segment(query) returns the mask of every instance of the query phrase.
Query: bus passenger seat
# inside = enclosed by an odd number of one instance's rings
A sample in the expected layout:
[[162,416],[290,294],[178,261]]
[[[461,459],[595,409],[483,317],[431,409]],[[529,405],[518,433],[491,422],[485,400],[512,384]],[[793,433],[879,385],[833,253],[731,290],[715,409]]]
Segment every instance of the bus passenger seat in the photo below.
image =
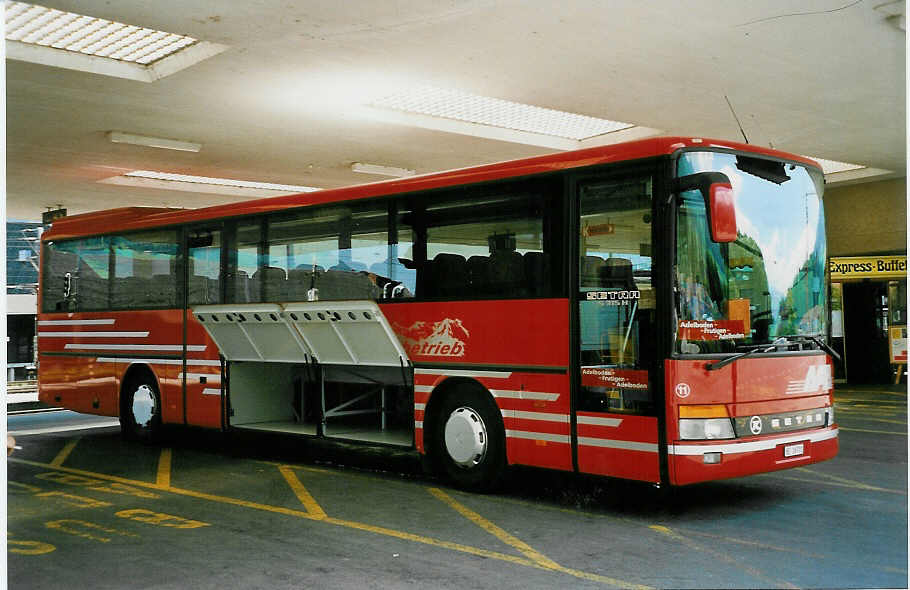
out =
[[251,296],[250,279],[246,271],[238,270],[234,276],[232,283],[228,286],[229,291],[232,295],[231,301],[235,303],[248,303],[252,302]]
[[580,273],[580,287],[598,288],[603,286],[600,281],[601,277],[601,269],[604,264],[604,260],[597,256],[585,256],[582,260],[582,265]]
[[447,253],[440,253],[434,257],[431,269],[429,290],[433,296],[449,296],[465,294],[467,290],[467,276],[466,261],[464,257],[460,255]]
[[607,288],[615,288],[625,290],[636,290],[633,274],[632,263],[630,259],[618,257],[611,257],[606,260],[604,265],[600,268],[601,276],[601,284]]
[[489,273],[492,294],[498,297],[521,296],[526,296],[528,291],[525,285],[524,272],[524,265],[522,257],[518,252],[510,250],[499,250],[490,255]]
[[313,274],[312,267],[308,268],[301,266],[288,271],[287,285],[288,289],[288,299],[291,301],[307,301],[307,293],[313,284]]
[[475,256],[468,257],[466,264],[467,281],[471,294],[479,296],[491,294],[492,289],[491,286],[490,259],[485,256]]
[[551,282],[547,266],[547,256],[542,252],[528,252],[523,255],[525,281],[529,295],[542,295],[548,293]]
[[176,305],[176,295],[175,274],[159,275],[153,275],[149,280],[149,287],[148,304],[155,306],[165,306],[172,307]]
[[251,286],[254,297],[261,296],[263,301],[267,302],[274,301],[286,301],[287,293],[286,274],[284,269],[276,267],[263,267],[255,272],[251,281]]

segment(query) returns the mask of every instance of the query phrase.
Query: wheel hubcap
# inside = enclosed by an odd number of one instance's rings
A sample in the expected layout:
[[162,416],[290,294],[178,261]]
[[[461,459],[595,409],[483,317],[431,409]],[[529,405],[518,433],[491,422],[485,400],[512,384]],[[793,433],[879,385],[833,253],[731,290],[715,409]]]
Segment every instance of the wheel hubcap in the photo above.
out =
[[153,392],[148,385],[142,384],[134,392],[132,398],[132,414],[135,424],[143,428],[149,427],[155,412],[155,397]]
[[445,425],[445,443],[448,454],[457,465],[464,467],[471,467],[480,463],[486,453],[488,442],[486,427],[480,415],[472,409],[467,407],[460,407],[452,412]]

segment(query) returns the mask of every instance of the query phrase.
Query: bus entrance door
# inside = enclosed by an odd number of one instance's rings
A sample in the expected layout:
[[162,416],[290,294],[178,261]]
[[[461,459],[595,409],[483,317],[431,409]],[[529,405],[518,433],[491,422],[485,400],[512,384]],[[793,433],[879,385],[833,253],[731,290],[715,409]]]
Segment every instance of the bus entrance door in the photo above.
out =
[[651,286],[651,178],[648,174],[592,180],[579,185],[578,328],[577,332],[578,368],[575,407],[578,469],[583,472],[654,482],[659,482],[658,426],[650,376],[654,357],[651,330],[656,299]]

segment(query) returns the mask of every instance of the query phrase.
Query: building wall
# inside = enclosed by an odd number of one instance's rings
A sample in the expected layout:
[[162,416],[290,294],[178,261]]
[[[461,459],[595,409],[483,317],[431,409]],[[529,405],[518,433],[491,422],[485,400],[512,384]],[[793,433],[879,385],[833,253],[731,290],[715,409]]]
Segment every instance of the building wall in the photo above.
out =
[[6,227],[7,254],[6,259],[7,294],[34,294],[38,279],[37,267],[38,259],[38,242],[42,225],[35,222],[26,222],[8,221]]
[[826,219],[828,238],[828,256],[852,256],[889,253],[907,253],[907,195],[906,178],[874,182],[849,186],[828,188],[825,193]]

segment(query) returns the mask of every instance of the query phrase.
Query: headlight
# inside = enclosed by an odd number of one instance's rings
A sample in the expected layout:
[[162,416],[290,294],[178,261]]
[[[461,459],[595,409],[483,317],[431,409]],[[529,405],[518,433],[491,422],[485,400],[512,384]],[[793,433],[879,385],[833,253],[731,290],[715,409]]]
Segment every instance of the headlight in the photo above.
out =
[[681,418],[679,421],[679,430],[680,438],[684,440],[700,440],[723,439],[730,439],[735,438],[732,422],[729,418],[717,418],[703,419]]
[[679,405],[679,428],[680,438],[684,440],[696,440],[729,439],[735,438],[734,428],[726,406],[721,404],[713,405]]

